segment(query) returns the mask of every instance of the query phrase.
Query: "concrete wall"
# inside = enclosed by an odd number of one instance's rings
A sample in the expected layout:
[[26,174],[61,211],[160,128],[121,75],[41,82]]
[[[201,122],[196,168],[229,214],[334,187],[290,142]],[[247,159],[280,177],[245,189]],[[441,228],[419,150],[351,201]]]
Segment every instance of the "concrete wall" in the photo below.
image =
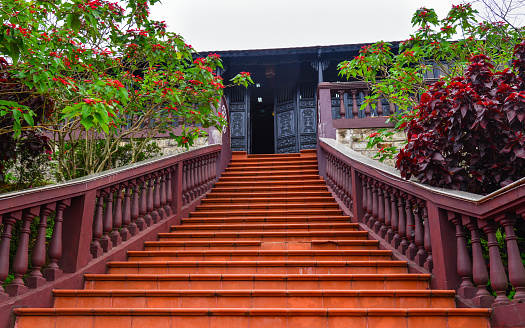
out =
[[[378,153],[378,149],[385,147],[390,147],[394,146],[400,149],[404,147],[404,143],[406,140],[406,134],[403,132],[396,132],[392,137],[392,139],[387,139],[386,141],[375,146],[371,149],[366,149],[368,142],[367,137],[379,129],[374,128],[370,128],[366,129],[337,129],[336,136],[336,140],[345,145],[353,150],[358,152],[367,157],[372,158]],[[395,159],[387,159],[382,163],[392,166],[395,164]],[[394,131],[394,129],[389,129],[390,131]]]

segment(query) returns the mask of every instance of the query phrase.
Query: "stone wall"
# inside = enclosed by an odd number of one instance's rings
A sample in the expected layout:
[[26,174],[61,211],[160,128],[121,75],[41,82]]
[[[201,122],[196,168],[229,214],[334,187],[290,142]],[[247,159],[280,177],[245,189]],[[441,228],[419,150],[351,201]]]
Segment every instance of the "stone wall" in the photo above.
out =
[[[177,154],[182,152],[187,151],[185,147],[178,147],[176,140],[169,138],[156,138],[152,140],[157,143],[157,144],[161,149],[163,155],[170,155]],[[204,136],[197,139],[192,147],[190,147],[190,150],[196,147],[204,145],[208,145],[208,136]]]
[[[394,146],[400,149],[404,147],[404,143],[406,140],[406,133],[397,131],[392,137],[392,139],[387,139],[386,141],[375,146],[371,149],[366,148],[368,141],[367,137],[378,130],[376,129],[337,129],[336,136],[337,141],[344,144],[353,150],[358,152],[367,157],[372,158],[378,153],[378,149],[385,147],[390,147]],[[394,160],[387,159],[383,162],[394,167]],[[393,132],[395,129],[388,129]]]

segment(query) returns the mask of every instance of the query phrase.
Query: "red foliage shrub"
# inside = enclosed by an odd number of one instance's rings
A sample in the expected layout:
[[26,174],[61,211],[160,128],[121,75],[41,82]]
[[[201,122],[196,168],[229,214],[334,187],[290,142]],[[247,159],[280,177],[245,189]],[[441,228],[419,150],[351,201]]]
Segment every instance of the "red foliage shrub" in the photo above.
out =
[[458,77],[448,84],[437,82],[422,97],[417,108],[419,116],[407,125],[407,133],[408,143],[398,155],[396,165],[404,178],[409,179],[414,176],[423,183],[439,187],[449,188],[483,194],[489,193],[507,185],[525,176],[525,41],[515,46],[513,68],[495,72],[489,58],[479,55],[472,57],[464,77]]

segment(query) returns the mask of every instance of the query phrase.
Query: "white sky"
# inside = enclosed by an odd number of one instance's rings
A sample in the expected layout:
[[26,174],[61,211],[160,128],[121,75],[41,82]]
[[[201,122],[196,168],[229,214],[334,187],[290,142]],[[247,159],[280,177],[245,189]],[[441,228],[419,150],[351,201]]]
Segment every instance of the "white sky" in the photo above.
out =
[[434,8],[440,18],[444,18],[453,4],[459,4],[463,0],[279,0],[163,0],[163,4],[157,4],[151,8],[151,18],[155,20],[166,21],[169,30],[180,34],[198,51],[280,48],[307,46],[364,43],[379,41],[398,41],[406,39],[414,31],[410,22],[413,13],[420,7]]

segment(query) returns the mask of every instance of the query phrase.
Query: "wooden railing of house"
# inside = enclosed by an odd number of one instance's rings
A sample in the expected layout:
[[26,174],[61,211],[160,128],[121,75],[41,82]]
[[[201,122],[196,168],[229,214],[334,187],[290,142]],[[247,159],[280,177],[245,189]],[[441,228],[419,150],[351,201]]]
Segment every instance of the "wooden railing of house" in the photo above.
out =
[[[515,292],[511,301],[521,302],[525,300],[525,270],[520,254],[515,233],[516,223],[525,217],[525,178],[486,196],[431,187],[401,178],[397,170],[361,155],[332,139],[320,138],[318,154],[320,172],[343,206],[352,217],[352,222],[359,222],[363,228],[369,230],[374,238],[380,241],[384,248],[393,250],[397,257],[408,260],[412,271],[433,273],[431,288],[454,289],[467,305],[485,307],[507,305],[511,300],[507,296],[510,284]],[[487,241],[488,254],[484,254],[481,236]],[[496,296],[492,296],[487,289],[489,282]],[[506,255],[508,264],[505,268],[502,256]],[[489,258],[488,267],[483,255]]]
[[[208,192],[231,158],[229,127],[222,133],[222,143],[201,147],[181,154],[159,157],[67,182],[34,189],[0,195],[0,215],[2,226],[0,245],[0,321],[7,323],[6,316],[11,316],[11,307],[38,306],[52,306],[50,289],[56,286],[74,288],[81,288],[82,275],[86,270],[104,272],[106,261],[125,256],[126,249],[140,245],[143,241],[155,238],[157,232],[168,229],[170,225],[175,224],[198,204],[201,198]],[[11,241],[16,233],[18,242],[15,255],[10,266]],[[30,247],[31,223],[38,219],[36,236]],[[46,232],[49,236],[48,219],[51,215],[54,219],[50,241],[46,244]],[[225,98],[220,103],[220,110],[228,118]],[[10,273],[15,278],[3,288],[3,284]]]

